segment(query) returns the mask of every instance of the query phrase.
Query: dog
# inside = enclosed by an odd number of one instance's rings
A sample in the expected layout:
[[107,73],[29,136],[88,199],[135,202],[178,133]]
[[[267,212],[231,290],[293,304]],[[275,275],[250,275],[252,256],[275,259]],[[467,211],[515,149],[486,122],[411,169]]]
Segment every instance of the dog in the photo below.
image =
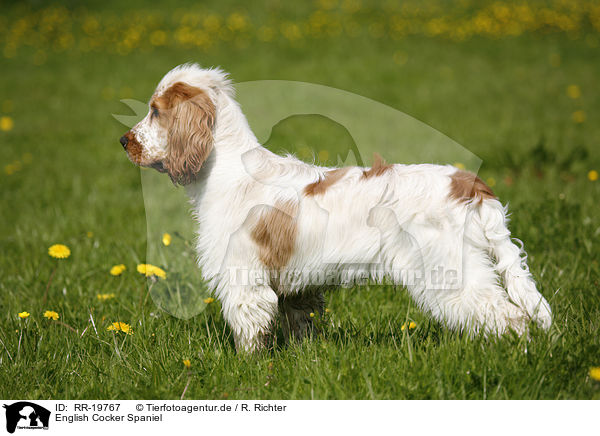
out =
[[[228,75],[219,69],[203,69],[195,63],[176,67],[163,77],[150,100],[148,114],[119,140],[132,163],[167,173],[175,185],[185,186],[198,227],[196,246],[202,276],[222,304],[222,314],[231,329],[238,352],[254,352],[263,348],[278,315],[281,320],[286,338],[302,338],[311,331],[315,317],[324,312],[323,289],[340,285],[351,285],[363,279],[404,286],[421,309],[451,329],[472,334],[501,335],[511,329],[519,334],[527,333],[530,320],[547,330],[553,320],[550,306],[538,290],[527,265],[522,243],[515,244],[507,227],[507,210],[487,185],[478,176],[451,166],[427,164],[414,165],[388,164],[376,155],[372,166],[332,168],[308,164],[289,155],[284,157],[271,152],[259,144],[234,96],[234,90]],[[314,280],[313,273],[327,280]]]

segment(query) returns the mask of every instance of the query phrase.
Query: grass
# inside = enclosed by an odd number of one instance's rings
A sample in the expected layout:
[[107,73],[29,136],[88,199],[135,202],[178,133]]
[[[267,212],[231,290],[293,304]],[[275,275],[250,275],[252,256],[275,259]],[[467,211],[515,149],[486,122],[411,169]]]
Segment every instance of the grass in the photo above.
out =
[[[25,48],[10,59],[0,58],[2,115],[14,119],[14,129],[0,132],[3,166],[21,160],[22,168],[11,175],[1,173],[0,246],[0,379],[3,398],[60,399],[179,398],[187,384],[185,398],[338,399],[600,399],[600,383],[588,377],[589,368],[600,365],[600,296],[598,254],[600,239],[600,183],[588,180],[587,171],[600,168],[598,150],[600,102],[593,37],[572,39],[562,34],[531,34],[495,39],[476,37],[462,43],[416,35],[395,41],[385,38],[330,39],[322,43],[251,42],[243,48],[225,42],[206,51],[178,47],[156,48],[150,53],[135,51],[126,56],[107,53],[50,52],[42,65],[34,65],[34,52]],[[508,336],[498,340],[469,338],[448,331],[418,310],[403,290],[377,286],[347,289],[327,294],[329,312],[313,340],[253,356],[235,355],[232,338],[215,302],[189,320],[172,317],[146,296],[146,281],[134,268],[147,257],[147,224],[139,170],[128,162],[117,140],[126,129],[110,116],[114,113],[128,113],[119,98],[147,99],[161,76],[172,66],[188,61],[224,67],[237,82],[262,79],[300,80],[339,88],[380,101],[413,116],[452,138],[482,159],[481,177],[495,180],[494,189],[503,201],[511,204],[513,234],[525,241],[531,269],[554,312],[554,323],[549,332],[532,331],[531,340]],[[346,139],[335,124],[314,120],[317,132],[307,132],[307,118],[290,119],[278,131],[282,142]],[[72,248],[71,258],[58,261],[47,256],[48,246],[60,242]],[[135,334],[126,335],[105,330],[114,320],[130,323]],[[171,255],[182,254],[190,265],[191,254],[181,238],[174,237]],[[44,310],[55,310],[76,332],[42,317]],[[123,262],[128,268],[119,278],[108,275],[111,266]],[[568,98],[566,88],[573,83],[583,90],[580,99]],[[572,113],[584,110],[588,120],[575,124]],[[97,300],[98,293],[115,293],[115,298],[104,302]],[[416,322],[416,330],[400,329],[408,321]],[[32,314],[24,321],[16,316],[24,309]],[[45,288],[55,267],[55,272],[44,303]],[[186,278],[204,296],[203,285]],[[31,153],[31,163],[24,163],[23,154]],[[184,368],[183,359],[191,359],[191,369]],[[167,231],[152,227],[151,236]]]

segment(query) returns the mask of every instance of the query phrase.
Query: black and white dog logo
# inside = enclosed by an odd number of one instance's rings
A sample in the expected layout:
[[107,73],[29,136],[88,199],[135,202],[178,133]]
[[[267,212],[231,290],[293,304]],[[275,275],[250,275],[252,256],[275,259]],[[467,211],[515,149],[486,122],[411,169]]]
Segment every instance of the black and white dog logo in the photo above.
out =
[[6,409],[6,428],[9,433],[14,433],[15,429],[48,429],[51,412],[43,407],[31,402],[26,402],[24,401],[2,406]]

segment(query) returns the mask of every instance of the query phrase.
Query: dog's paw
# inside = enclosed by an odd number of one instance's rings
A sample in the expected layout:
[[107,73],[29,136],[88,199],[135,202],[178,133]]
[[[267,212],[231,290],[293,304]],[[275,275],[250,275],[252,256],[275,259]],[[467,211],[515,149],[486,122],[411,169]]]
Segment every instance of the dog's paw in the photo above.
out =
[[552,313],[549,305],[543,297],[538,306],[532,315],[532,320],[536,322],[539,327],[545,330],[549,329],[552,323]]

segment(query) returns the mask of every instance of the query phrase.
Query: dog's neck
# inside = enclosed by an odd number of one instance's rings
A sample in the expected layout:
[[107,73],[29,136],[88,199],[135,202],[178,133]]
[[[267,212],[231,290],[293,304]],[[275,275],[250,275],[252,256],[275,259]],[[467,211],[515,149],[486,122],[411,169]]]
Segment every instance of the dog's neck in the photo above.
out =
[[221,95],[217,104],[216,124],[214,132],[214,147],[217,151],[240,155],[248,151],[257,147],[261,147],[238,103],[234,99],[227,95]]

